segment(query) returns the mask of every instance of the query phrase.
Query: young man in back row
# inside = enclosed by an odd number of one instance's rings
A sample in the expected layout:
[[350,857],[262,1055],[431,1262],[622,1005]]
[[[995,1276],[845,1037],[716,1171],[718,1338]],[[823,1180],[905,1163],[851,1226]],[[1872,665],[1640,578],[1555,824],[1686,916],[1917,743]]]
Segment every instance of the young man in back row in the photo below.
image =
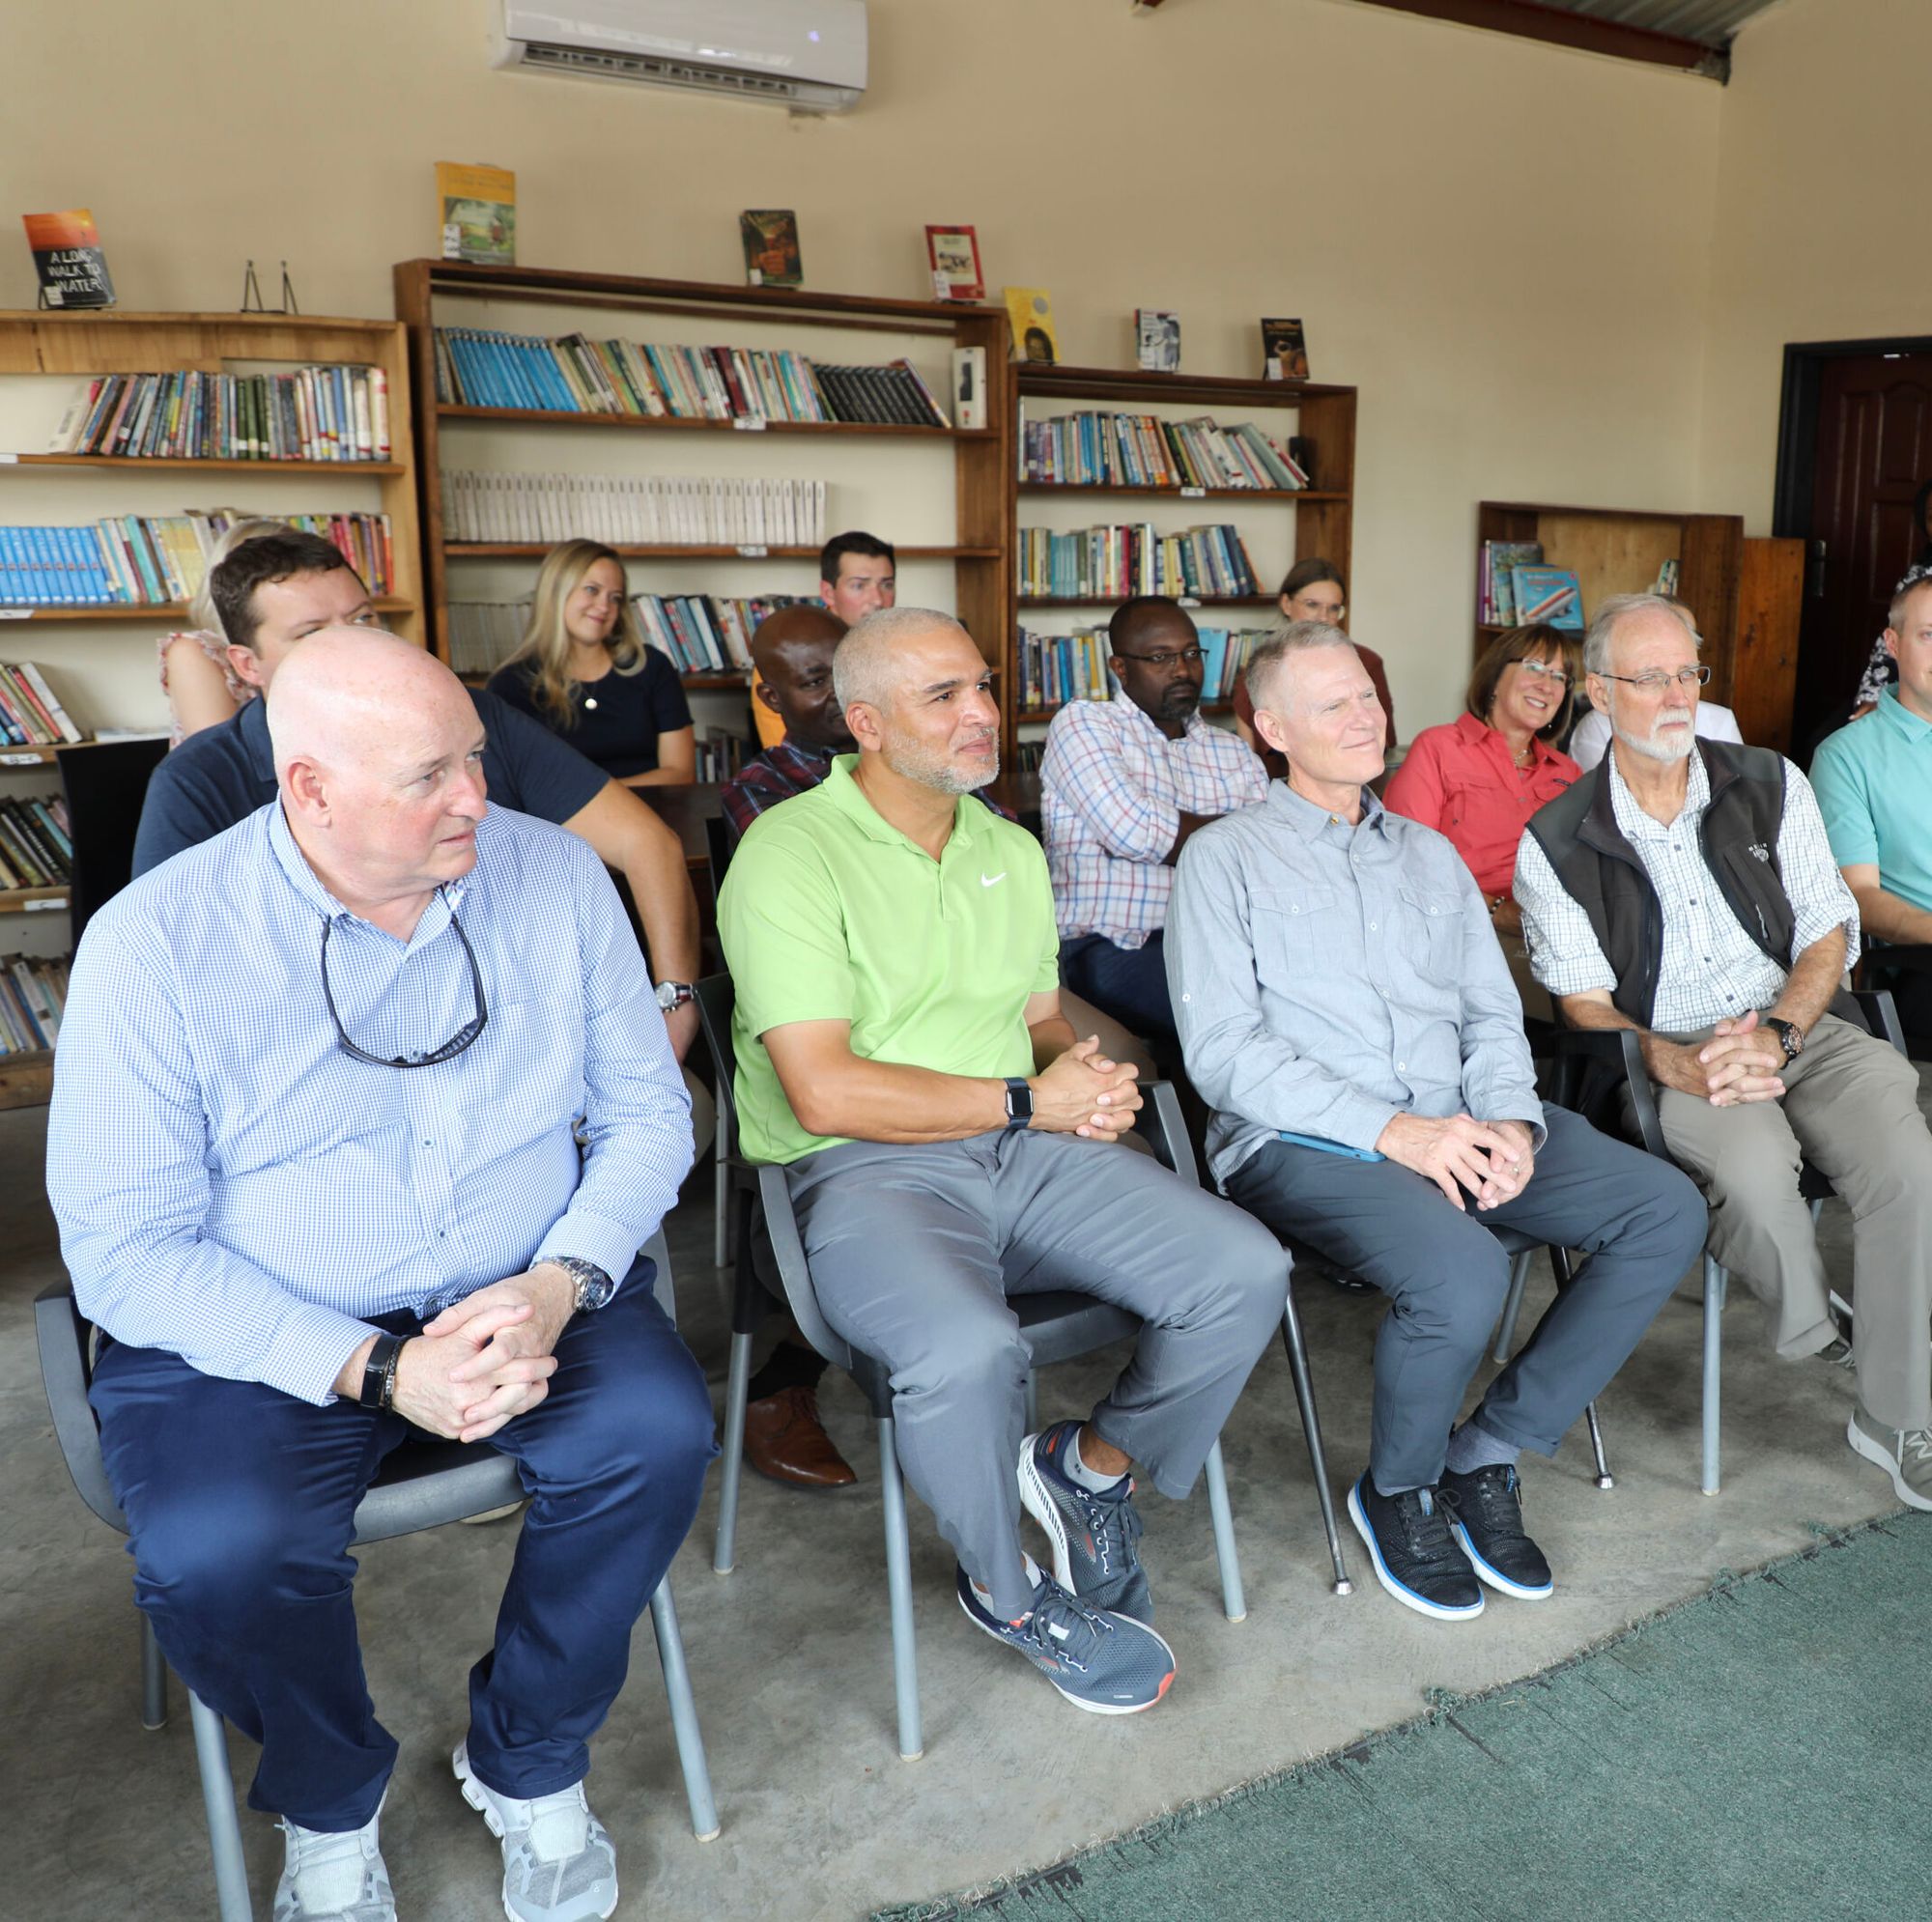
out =
[[[626,878],[643,929],[673,1052],[681,1062],[697,1032],[691,987],[699,971],[697,912],[679,839],[644,804],[543,727],[484,691],[470,691],[487,734],[484,768],[492,803],[567,827]],[[329,625],[377,623],[370,592],[340,551],[327,539],[293,529],[244,542],[212,571],[210,586],[237,674],[266,692],[276,670],[304,636]],[[276,796],[265,698],[247,701],[231,720],[193,734],[161,762],[149,781],[131,865],[135,877],[232,826]]]

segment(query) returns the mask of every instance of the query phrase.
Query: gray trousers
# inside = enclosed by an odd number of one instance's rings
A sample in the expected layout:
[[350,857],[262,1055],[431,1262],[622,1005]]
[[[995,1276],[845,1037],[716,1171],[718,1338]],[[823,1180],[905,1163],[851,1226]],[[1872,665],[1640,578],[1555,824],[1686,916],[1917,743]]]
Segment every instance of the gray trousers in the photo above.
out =
[[1227,1177],[1228,1195],[1278,1231],[1292,1233],[1391,1296],[1376,1341],[1371,1475],[1384,1495],[1435,1484],[1442,1472],[1447,1440],[1466,1387],[1483,1355],[1506,1296],[1510,1260],[1485,1224],[1507,1226],[1592,1257],[1490,1387],[1473,1419],[1497,1439],[1548,1455],[1616,1372],[1701,1249],[1707,1213],[1693,1182],[1660,1158],[1607,1138],[1566,1111],[1545,1107],[1548,1137],[1521,1194],[1492,1210],[1459,1212],[1426,1177],[1389,1161],[1371,1163],[1274,1141]]
[[905,1474],[970,1574],[1010,1619],[1032,1606],[1020,1550],[1017,1470],[1030,1355],[1007,1296],[1072,1288],[1127,1309],[1145,1322],[1133,1358],[1091,1418],[1099,1436],[1136,1460],[1164,1494],[1185,1496],[1285,1309],[1287,1258],[1274,1238],[1235,1208],[1120,1145],[1028,1130],[931,1145],[843,1144],[794,1162],[786,1172],[816,1296],[827,1322],[851,1344],[883,1361],[891,1371],[895,1437]]
[[1855,1346],[1860,1400],[1879,1426],[1909,1429],[1932,1427],[1932,1137],[1918,1106],[1918,1072],[1888,1043],[1828,1014],[1813,1028],[1800,1056],[1781,1072],[1788,1090],[1780,1100],[1716,1109],[1707,1102],[1664,1088],[1658,1090],[1658,1113],[1672,1155],[1706,1186],[1712,1209],[1709,1252],[1772,1308],[1777,1351],[1788,1358],[1807,1356],[1827,1344],[1836,1332],[1828,1315],[1828,1281],[1798,1179],[1801,1156],[1809,1156],[1850,1206],[1854,1224]]

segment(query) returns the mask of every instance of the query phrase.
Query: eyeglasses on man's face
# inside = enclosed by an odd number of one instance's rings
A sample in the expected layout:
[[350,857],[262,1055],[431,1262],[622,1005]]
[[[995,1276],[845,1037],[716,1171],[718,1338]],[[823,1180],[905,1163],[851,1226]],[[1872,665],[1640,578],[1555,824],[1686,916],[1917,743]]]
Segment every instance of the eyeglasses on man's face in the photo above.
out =
[[1165,671],[1179,662],[1191,665],[1201,664],[1205,658],[1204,650],[1198,644],[1179,650],[1160,650],[1146,654],[1121,654],[1119,658]]
[[1673,687],[1686,692],[1708,685],[1713,669],[1707,664],[1684,667],[1673,674],[1652,669],[1634,677],[1605,673],[1599,678],[1633,686],[1649,694],[1658,694],[1668,691]]

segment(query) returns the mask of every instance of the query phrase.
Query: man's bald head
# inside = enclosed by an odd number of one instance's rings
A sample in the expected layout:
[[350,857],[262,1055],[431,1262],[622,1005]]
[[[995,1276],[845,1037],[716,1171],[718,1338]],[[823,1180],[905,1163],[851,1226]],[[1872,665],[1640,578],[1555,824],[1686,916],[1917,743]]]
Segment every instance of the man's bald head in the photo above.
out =
[[473,700],[449,669],[424,651],[383,630],[336,625],[315,631],[278,668],[267,695],[267,714],[284,815],[301,852],[338,901],[371,919],[397,902],[412,925],[409,905],[469,872],[475,860],[474,827],[486,813],[482,762],[484,731]]
[[933,636],[955,636],[973,646],[960,623],[945,613],[928,609],[897,607],[876,610],[856,624],[839,643],[834,662],[839,706],[848,710],[857,701],[882,708],[921,667],[909,643]]
[[895,774],[943,792],[961,795],[982,786],[998,774],[998,710],[988,689],[989,670],[974,640],[952,617],[933,610],[895,608],[877,610],[855,625],[839,644],[835,659],[837,696],[863,756],[875,754]]
[[849,753],[855,745],[835,692],[834,657],[847,630],[844,621],[821,607],[801,605],[776,610],[760,624],[752,640],[754,696],[784,721],[786,739],[807,749]]

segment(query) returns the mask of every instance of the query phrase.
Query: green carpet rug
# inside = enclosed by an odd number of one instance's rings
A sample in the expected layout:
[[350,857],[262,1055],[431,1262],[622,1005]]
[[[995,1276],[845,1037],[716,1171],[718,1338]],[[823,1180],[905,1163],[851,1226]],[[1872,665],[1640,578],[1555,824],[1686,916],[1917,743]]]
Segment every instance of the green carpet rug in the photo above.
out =
[[1932,1525],[1902,1512],[1742,1577],[1722,1577],[1706,1596],[1643,1624],[1548,1672],[1474,1698],[1440,1701],[1427,1716],[987,1891],[879,1911],[883,1922],[1225,1922],[1250,1917],[1281,1922],[1570,1922],[1568,1918],[1777,1922],[1918,1922],[1932,1913]]

